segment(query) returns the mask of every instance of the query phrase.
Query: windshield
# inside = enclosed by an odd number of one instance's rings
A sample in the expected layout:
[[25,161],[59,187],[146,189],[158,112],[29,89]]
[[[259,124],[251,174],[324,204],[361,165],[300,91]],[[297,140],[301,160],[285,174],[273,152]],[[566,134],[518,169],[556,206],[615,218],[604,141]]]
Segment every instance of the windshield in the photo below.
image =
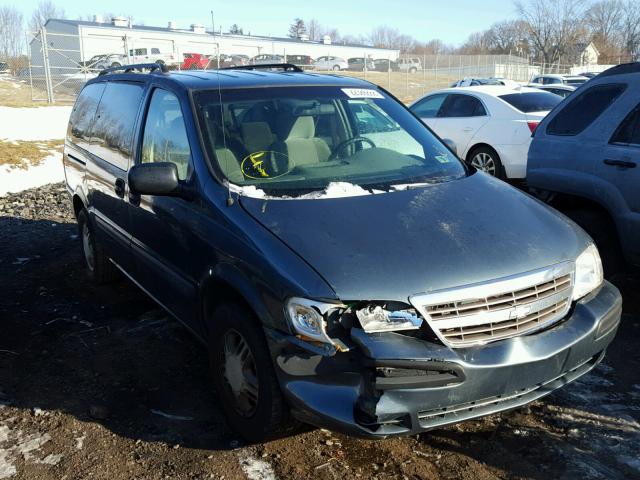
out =
[[193,94],[202,133],[210,158],[216,163],[219,170],[231,183],[242,186],[252,186],[283,195],[295,195],[324,188],[333,182],[347,182],[371,189],[389,189],[396,185],[443,182],[465,176],[466,172],[460,161],[417,119],[397,102],[378,90],[331,87],[274,87],[266,89],[240,89],[199,91]]
[[544,91],[539,92],[529,92],[515,93],[504,95],[500,95],[499,98],[503,100],[520,111],[526,113],[547,111],[551,110],[563,99],[557,95]]

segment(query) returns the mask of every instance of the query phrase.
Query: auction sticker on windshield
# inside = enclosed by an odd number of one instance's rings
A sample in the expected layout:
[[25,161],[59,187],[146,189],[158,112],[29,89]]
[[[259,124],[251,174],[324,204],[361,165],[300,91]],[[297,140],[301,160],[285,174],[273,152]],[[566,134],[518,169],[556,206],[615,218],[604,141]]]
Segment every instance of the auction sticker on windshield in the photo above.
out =
[[373,98],[384,99],[384,97],[379,91],[372,89],[345,88],[342,88],[342,90],[348,97],[353,98]]

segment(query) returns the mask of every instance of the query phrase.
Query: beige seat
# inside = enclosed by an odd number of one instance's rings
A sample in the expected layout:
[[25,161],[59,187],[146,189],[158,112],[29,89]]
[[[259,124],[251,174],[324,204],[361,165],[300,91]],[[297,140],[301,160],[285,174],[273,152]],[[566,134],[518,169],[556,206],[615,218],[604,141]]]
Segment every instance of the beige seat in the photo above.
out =
[[215,155],[219,168],[228,180],[233,183],[242,182],[244,179],[239,162],[235,154],[229,148],[225,148],[224,141],[220,139],[221,135],[213,117],[207,112],[205,112],[205,125],[209,138],[210,142],[214,149]]
[[302,165],[316,164],[322,162],[327,161],[330,156],[331,151],[325,140],[315,137],[315,125],[313,117],[309,116],[301,116],[296,119],[284,143],[289,160],[289,162],[297,166]]
[[275,139],[275,137],[270,128],[268,123],[264,122],[247,122],[241,124],[241,133],[244,145],[249,153],[269,150]]

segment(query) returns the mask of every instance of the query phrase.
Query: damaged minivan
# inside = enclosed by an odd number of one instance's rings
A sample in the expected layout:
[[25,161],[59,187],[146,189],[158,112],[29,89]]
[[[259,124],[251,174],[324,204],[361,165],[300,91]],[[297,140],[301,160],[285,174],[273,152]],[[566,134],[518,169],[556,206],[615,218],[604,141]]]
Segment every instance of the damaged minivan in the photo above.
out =
[[406,435],[521,406],[541,397],[587,373],[601,361],[621,319],[621,296],[603,277],[599,254],[591,239],[569,219],[506,184],[468,166],[400,102],[379,87],[360,79],[307,73],[289,65],[178,73],[147,65],[108,70],[86,84],[72,111],[64,152],[65,176],[80,230],[85,262],[90,276],[98,282],[114,280],[121,271],[207,345],[218,402],[233,430],[254,442],[287,431],[300,422],[368,438]]

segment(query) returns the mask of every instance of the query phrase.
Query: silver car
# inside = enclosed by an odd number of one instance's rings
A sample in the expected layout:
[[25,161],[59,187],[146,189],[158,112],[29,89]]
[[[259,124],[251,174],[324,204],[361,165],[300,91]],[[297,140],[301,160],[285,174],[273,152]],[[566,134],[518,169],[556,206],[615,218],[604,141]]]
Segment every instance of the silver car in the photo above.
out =
[[339,57],[333,56],[323,56],[316,59],[315,64],[316,70],[329,71],[336,71],[345,70],[349,68],[348,62],[344,59]]

